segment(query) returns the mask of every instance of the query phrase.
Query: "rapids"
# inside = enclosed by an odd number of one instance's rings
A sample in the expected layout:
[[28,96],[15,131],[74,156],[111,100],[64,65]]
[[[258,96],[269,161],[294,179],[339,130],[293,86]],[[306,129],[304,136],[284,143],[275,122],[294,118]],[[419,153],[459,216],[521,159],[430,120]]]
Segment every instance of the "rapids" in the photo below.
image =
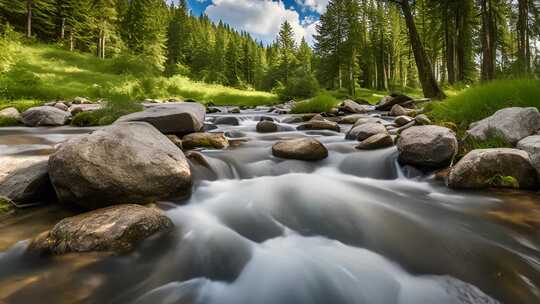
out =
[[[344,134],[330,131],[296,131],[261,134],[254,131],[260,115],[271,115],[278,121],[286,117],[266,113],[266,108],[239,113],[240,126],[219,125],[217,131],[225,132],[232,142],[231,148],[222,151],[202,150],[210,168],[191,161],[195,182],[192,196],[186,202],[159,202],[177,227],[172,234],[148,239],[129,255],[75,254],[59,257],[31,257],[23,254],[29,239],[68,214],[54,205],[28,211],[26,215],[0,224],[2,236],[0,259],[0,302],[11,303],[179,303],[214,304],[365,304],[484,303],[540,303],[540,198],[537,193],[507,191],[461,192],[448,189],[431,174],[425,174],[398,166],[396,148],[373,151],[354,150],[355,142],[344,140]],[[58,142],[93,130],[82,128],[18,128],[0,128],[0,157],[37,157],[51,153]],[[307,135],[315,137],[328,147],[331,155],[323,161],[314,163],[274,158],[270,148],[277,139]]]

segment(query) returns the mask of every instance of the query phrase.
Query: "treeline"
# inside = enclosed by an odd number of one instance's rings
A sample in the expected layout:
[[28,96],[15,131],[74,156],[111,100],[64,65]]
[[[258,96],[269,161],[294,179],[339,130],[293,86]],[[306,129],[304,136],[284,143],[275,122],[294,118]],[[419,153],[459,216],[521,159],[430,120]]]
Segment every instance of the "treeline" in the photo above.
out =
[[296,44],[290,24],[284,23],[274,43],[266,45],[244,32],[238,32],[222,22],[212,23],[207,16],[192,16],[184,0],[175,5],[167,4],[167,0],[0,0],[0,24],[9,24],[29,38],[47,42],[56,42],[71,50],[90,52],[101,58],[126,58],[126,69],[131,64],[145,65],[167,76],[181,74],[197,80],[237,87],[274,91],[284,98],[312,96],[320,89],[345,89],[353,97],[358,87],[386,90],[421,87],[427,97],[444,98],[441,84],[458,85],[510,75],[540,74],[540,53],[535,45],[540,39],[540,2],[532,0],[330,0],[326,12],[321,18],[313,49],[304,40]]
[[428,97],[445,97],[438,84],[464,84],[511,75],[538,75],[540,71],[540,53],[533,43],[538,43],[540,36],[540,1],[534,0],[384,0],[330,0],[326,13],[322,16],[316,39],[315,52],[320,63],[317,68],[318,76],[324,86],[335,88],[347,88],[352,95],[356,86],[384,89],[421,86]]

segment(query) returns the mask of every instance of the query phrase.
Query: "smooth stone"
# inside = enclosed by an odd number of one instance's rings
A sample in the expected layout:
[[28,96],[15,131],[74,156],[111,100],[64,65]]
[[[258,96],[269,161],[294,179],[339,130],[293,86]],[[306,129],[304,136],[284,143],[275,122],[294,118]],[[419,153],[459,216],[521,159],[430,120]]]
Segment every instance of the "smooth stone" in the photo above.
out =
[[369,137],[366,139],[360,142],[360,144],[356,146],[357,149],[364,150],[371,150],[385,148],[392,146],[393,146],[394,143],[392,138],[389,134],[385,133],[380,133]]
[[419,114],[421,115],[417,115],[414,119],[418,125],[431,125],[432,123],[430,119],[424,114]]
[[[528,153],[522,150],[506,148],[495,148],[493,149],[482,149],[474,150],[465,155],[451,170],[448,180],[449,187],[459,189],[478,189],[492,187],[507,187],[518,186],[523,189],[538,189],[538,173],[531,163]],[[511,185],[499,184],[498,178],[507,178],[511,176],[513,180],[517,182],[517,185]]]
[[86,252],[111,252],[120,254],[129,252],[135,249],[136,245],[143,240],[157,233],[171,232],[173,225],[172,221],[159,210],[138,205],[128,204],[123,204],[100,209],[63,219],[59,222],[49,231],[41,234],[32,240],[27,250],[32,253],[60,255],[75,252],[79,253]]
[[312,120],[310,121],[305,123],[298,126],[296,130],[329,130],[333,131],[338,132],[340,131],[340,127],[337,123],[325,120]]
[[200,132],[198,133],[193,133],[186,135],[182,138],[182,144],[184,149],[204,148],[217,149],[225,149],[229,146],[229,142],[223,133],[204,133]]
[[9,118],[14,119],[18,121],[20,121],[22,117],[21,116],[21,115],[17,109],[13,107],[10,107],[0,110],[0,118]]
[[392,94],[388,96],[386,96],[378,102],[376,106],[376,110],[383,111],[387,111],[391,110],[392,107],[397,104],[403,104],[412,100],[413,99],[408,96],[400,94]]
[[271,121],[261,121],[257,123],[256,127],[256,131],[260,133],[268,133],[277,132],[279,128],[279,126],[275,123]]
[[321,143],[317,140],[312,138],[299,138],[295,139],[291,139],[279,141],[272,146],[272,152],[274,156],[282,158],[291,159],[303,160],[308,161],[318,161],[324,159],[328,157],[328,151],[326,147]]
[[339,108],[339,110],[346,112],[359,114],[360,113],[365,113],[371,110],[372,108],[371,106],[363,105],[359,104],[352,100],[347,99],[349,100],[344,100],[341,104]]
[[431,125],[433,126],[414,126],[407,129],[402,132],[397,142],[400,163],[425,168],[438,168],[449,164],[458,151],[458,143],[454,132],[447,128]]
[[237,117],[233,116],[220,116],[215,119],[214,124],[219,125],[227,125],[238,126],[240,123],[239,119]]
[[71,116],[69,112],[61,110],[55,107],[49,106],[40,106],[31,108],[22,113],[22,122],[27,126],[33,127],[44,126],[61,126],[67,123]]
[[354,124],[360,119],[366,119],[371,117],[365,114],[350,114],[352,115],[348,115],[341,118],[340,123],[343,124]]
[[385,126],[379,123],[370,122],[363,124],[354,127],[347,133],[345,138],[349,140],[355,140],[362,141],[374,135],[382,133],[387,134],[388,133]]
[[287,117],[280,121],[283,123],[290,124],[300,123],[304,122],[304,119],[300,116],[290,116],[292,117]]
[[534,135],[532,136],[528,136],[521,140],[517,143],[517,148],[521,150],[526,151],[529,155],[532,165],[536,168],[539,173],[540,171],[540,135]]
[[65,104],[61,102],[56,102],[58,103],[55,103],[54,107],[59,109],[63,111],[69,111],[69,107]]
[[150,124],[143,122],[126,122],[111,125],[97,130],[90,134],[76,137],[61,144],[57,151],[49,157],[49,176],[61,203],[73,204],[89,209],[95,209],[114,204],[127,203],[147,203],[162,199],[184,198],[191,190],[191,174],[189,166],[182,151]]
[[414,111],[408,110],[407,110],[401,106],[397,104],[393,106],[392,107],[389,113],[389,116],[396,116],[394,117],[401,116],[409,116]]
[[408,116],[398,116],[394,121],[397,126],[400,127],[405,125],[411,122],[412,121],[414,121],[414,119]]

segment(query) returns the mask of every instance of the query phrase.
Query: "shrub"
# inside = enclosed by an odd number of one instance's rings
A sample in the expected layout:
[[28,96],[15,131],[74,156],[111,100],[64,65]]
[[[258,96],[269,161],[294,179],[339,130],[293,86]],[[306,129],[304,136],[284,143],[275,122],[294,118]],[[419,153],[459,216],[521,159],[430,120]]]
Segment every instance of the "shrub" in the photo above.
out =
[[278,96],[282,100],[289,100],[297,98],[303,99],[312,97],[316,95],[319,90],[318,82],[313,75],[309,74],[296,76],[289,78],[286,86],[279,82],[274,91]]
[[318,95],[311,99],[304,101],[295,103],[292,109],[291,113],[315,113],[328,112],[338,104],[338,100],[332,96],[326,93]]

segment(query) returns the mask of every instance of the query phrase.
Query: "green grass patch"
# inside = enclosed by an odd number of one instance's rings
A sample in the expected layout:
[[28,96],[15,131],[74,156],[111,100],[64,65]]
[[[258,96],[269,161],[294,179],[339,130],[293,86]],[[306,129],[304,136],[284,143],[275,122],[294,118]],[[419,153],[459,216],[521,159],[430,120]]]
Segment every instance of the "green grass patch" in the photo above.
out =
[[0,127],[13,126],[19,125],[19,121],[17,119],[10,117],[0,117]]
[[484,84],[475,86],[467,89],[460,93],[441,102],[434,102],[428,107],[431,111],[430,115],[437,121],[453,122],[461,129],[465,130],[469,127],[470,123],[480,120],[493,114],[498,110],[508,107],[540,107],[540,80],[534,79],[508,79],[504,80],[497,80]]
[[[459,151],[456,159],[460,159],[468,153],[473,150],[480,149],[503,148],[511,148],[514,146],[507,142],[503,135],[495,134],[484,140],[480,140],[474,139],[470,137],[466,137],[459,146]],[[463,134],[457,134],[462,138]]]
[[313,98],[308,100],[295,103],[293,107],[291,112],[296,114],[303,113],[316,113],[327,112],[331,110],[332,108],[336,107],[339,102],[335,97],[329,94],[324,93],[319,95],[318,95]]
[[91,126],[108,125],[113,123],[121,116],[129,114],[135,112],[143,110],[142,104],[136,102],[128,101],[117,101],[115,102],[107,102],[103,108],[98,110],[79,113],[72,118],[71,124],[77,126],[82,127]]
[[10,58],[14,58],[0,73],[0,108],[15,106],[22,111],[30,105],[38,104],[53,100],[68,100],[78,96],[84,96],[94,100],[101,99],[121,103],[126,100],[142,100],[146,98],[154,98],[165,99],[171,98],[184,99],[194,99],[203,102],[211,102],[218,105],[247,105],[251,106],[278,103],[277,95],[266,92],[243,90],[222,86],[193,81],[185,77],[177,76],[169,78],[157,76],[155,71],[148,70],[147,65],[136,57],[128,56],[102,60],[90,54],[66,51],[53,45],[35,44],[31,45],[21,45],[12,51]]

